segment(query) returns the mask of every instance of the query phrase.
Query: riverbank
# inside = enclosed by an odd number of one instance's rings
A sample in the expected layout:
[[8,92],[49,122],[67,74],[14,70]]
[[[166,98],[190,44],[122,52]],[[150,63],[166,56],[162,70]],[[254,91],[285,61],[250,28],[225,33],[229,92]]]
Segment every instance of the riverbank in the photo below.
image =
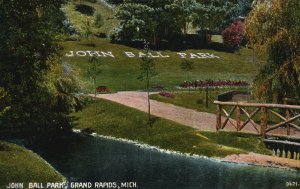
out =
[[[137,146],[141,148],[157,151],[163,153],[176,155],[189,157],[192,158],[209,159],[213,161],[222,162],[251,165],[258,166],[278,168],[285,169],[297,170],[298,172],[300,169],[300,164],[299,160],[294,160],[285,158],[281,158],[274,156],[259,154],[251,152],[247,154],[235,154],[227,156],[223,158],[217,157],[208,157],[203,155],[186,153],[166,149],[162,149],[159,147],[146,144],[126,139],[109,136],[100,135],[96,133],[91,133],[90,136],[103,138],[105,139],[117,141],[126,143],[131,144]],[[88,134],[78,130],[74,129],[73,131],[76,133],[83,134]]]
[[81,111],[73,114],[75,120],[75,128],[83,131],[87,133],[96,133],[100,135],[111,136],[117,138],[123,138],[152,146],[156,146],[162,149],[164,149],[203,156],[212,157],[225,157],[229,155],[246,153],[251,152],[270,155],[271,151],[266,148],[261,140],[256,135],[240,133],[224,132],[217,132],[219,133],[202,131],[176,123],[172,121],[157,117],[152,116],[152,127],[149,126],[147,114],[143,112],[111,101],[100,99],[90,99],[90,101],[86,107]]
[[81,130],[85,133],[91,134],[110,139],[131,143],[140,147],[145,147],[167,153],[186,155],[191,157],[210,158],[220,161],[256,165],[272,167],[289,168],[299,170],[300,166],[299,161],[275,157],[271,156],[272,152],[266,148],[259,138],[255,135],[239,133],[223,132],[218,133],[201,131],[191,128],[160,118],[154,117],[154,123],[151,128],[147,123],[147,114],[137,110],[107,100],[99,99],[90,99],[89,104],[80,112],[73,115],[77,120],[75,129]]
[[10,183],[15,182],[20,183],[24,183],[24,188],[28,188],[28,183],[31,182],[45,183],[54,182],[64,182],[65,178],[59,173],[55,169],[39,156],[31,151],[17,145],[2,141],[0,141],[0,184],[0,188],[5,188]]
[[270,167],[279,168],[285,168],[292,169],[300,171],[300,161],[291,159],[277,157],[275,156],[264,155],[255,153],[248,153],[250,154],[245,154],[231,155],[224,158],[220,158],[221,161],[233,163],[240,163],[254,165]]

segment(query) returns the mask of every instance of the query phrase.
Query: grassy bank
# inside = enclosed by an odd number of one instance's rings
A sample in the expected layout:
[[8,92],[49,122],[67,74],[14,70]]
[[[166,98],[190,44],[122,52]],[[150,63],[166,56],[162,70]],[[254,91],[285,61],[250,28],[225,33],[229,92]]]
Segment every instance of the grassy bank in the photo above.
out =
[[95,132],[99,134],[134,140],[151,145],[157,146],[163,149],[166,149],[212,157],[223,157],[232,154],[246,153],[251,151],[257,153],[268,154],[271,152],[266,149],[261,141],[256,136],[243,134],[221,132],[219,133],[202,132],[164,119],[155,117],[155,121],[152,127],[149,127],[147,123],[147,114],[131,108],[129,108],[119,104],[104,100],[97,100],[96,102],[90,103],[83,111],[73,114],[77,119],[75,129],[83,129]]
[[[114,54],[115,58],[101,58],[101,66],[99,66],[100,71],[97,80],[97,85],[105,85],[116,91],[123,90],[134,90],[145,89],[145,84],[137,79],[140,72],[139,64],[141,59],[137,58],[127,58],[124,52],[132,52],[136,54],[143,50],[130,47],[123,45],[110,43],[109,39],[94,38],[93,41],[96,46],[88,46],[88,41],[66,41],[61,44],[64,46],[63,55],[70,51],[81,51],[94,50],[107,52],[110,51]],[[191,59],[194,63],[194,68],[189,75],[189,80],[203,80],[207,79],[218,80],[218,79],[225,80],[245,80],[251,83],[258,70],[258,63],[252,61],[253,57],[253,53],[251,49],[242,48],[239,54],[223,52],[205,49],[192,49],[180,51],[184,53],[210,53],[221,58],[218,59]],[[151,79],[151,85],[164,85],[167,89],[174,90],[184,81],[187,80],[187,73],[183,71],[180,66],[182,60],[179,56],[177,51],[164,50],[160,52],[164,55],[169,55],[169,58],[156,58],[155,60],[157,75]],[[83,57],[67,57],[65,56],[63,60],[79,70],[81,79],[91,82],[90,76],[88,70],[90,69],[89,56]]]
[[9,143],[0,141],[0,188],[6,188],[7,184],[13,182],[24,183],[24,186],[26,189],[29,182],[37,182],[41,183],[52,182],[63,182],[63,177],[59,174],[51,167],[47,164],[46,164],[44,160],[37,155],[32,152],[14,144]]

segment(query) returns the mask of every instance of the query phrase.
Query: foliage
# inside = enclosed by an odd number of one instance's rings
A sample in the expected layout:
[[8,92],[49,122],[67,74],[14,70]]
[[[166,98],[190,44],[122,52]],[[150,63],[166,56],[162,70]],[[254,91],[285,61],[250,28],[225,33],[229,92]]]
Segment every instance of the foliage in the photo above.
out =
[[10,106],[9,107],[10,101],[11,100],[8,95],[8,94],[4,89],[0,87],[0,118],[4,113],[5,115],[5,112],[9,110]]
[[110,3],[115,4],[120,4],[124,2],[124,0],[106,0]]
[[158,95],[169,98],[173,98],[176,96],[174,94],[169,92],[164,91],[162,91],[158,93],[160,94]]
[[[152,124],[151,117],[151,112],[150,97],[150,79],[156,75],[157,75],[157,73],[155,69],[155,64],[153,60],[153,59],[147,57],[143,57],[141,60],[140,65],[140,74],[138,77],[139,80],[144,81],[144,80],[146,81],[147,93],[148,112],[148,119],[149,125],[151,128]],[[145,44],[145,48],[149,48],[146,46],[149,44]]]
[[96,45],[93,43],[93,39],[94,35],[93,34],[91,25],[89,21],[87,21],[85,25],[84,34],[85,39],[88,41],[89,41],[89,45],[92,46]]
[[238,20],[234,22],[222,32],[223,40],[224,44],[229,47],[233,49],[237,49],[239,48],[243,38],[245,34],[244,23],[240,20]]
[[95,15],[95,23],[94,23],[96,27],[100,28],[101,27],[103,26],[104,22],[102,15],[98,12],[96,12]]
[[[69,22],[71,26],[73,26],[77,33],[84,34],[85,26],[86,22],[89,21],[91,25],[91,29],[94,34],[99,33],[104,33],[109,34],[111,30],[112,30],[117,27],[117,19],[116,21],[113,17],[114,14],[113,11],[106,6],[101,3],[95,3],[85,2],[85,4],[90,6],[94,8],[95,13],[93,16],[93,14],[87,15],[88,14],[83,14],[78,11],[76,11],[76,6],[79,2],[69,1],[62,6],[62,10],[68,19],[68,23]],[[97,17],[94,16],[96,15],[98,11],[99,14],[100,12],[103,19],[103,24],[100,28],[95,25]]]
[[78,5],[76,5],[76,11],[77,11],[88,16],[92,16],[93,15],[95,10],[94,9],[94,8],[88,5],[80,4]]
[[193,68],[193,62],[189,60],[183,60],[180,65],[181,69],[184,71],[188,72],[192,70]]
[[117,34],[117,38],[121,40],[145,39],[152,42],[152,46],[156,46],[157,41],[165,39],[169,41],[176,40],[179,35],[186,34],[188,30],[189,23],[191,22],[191,11],[193,6],[195,2],[194,0],[185,0],[153,1],[155,0],[148,1],[126,0],[120,7],[116,15],[117,19],[120,20],[120,29]]
[[185,81],[181,84],[179,86],[183,88],[188,88],[192,87],[197,88],[203,88],[210,87],[208,88],[225,87],[242,87],[249,86],[249,85],[246,81],[240,80],[241,81],[225,80],[197,80],[195,81]]
[[[190,80],[189,75],[190,77],[190,73],[193,68],[193,62],[189,60],[186,59],[182,61],[180,65],[181,68],[185,73],[186,71],[187,77],[188,82]],[[191,88],[189,87],[188,87],[189,89]]]
[[155,63],[153,59],[147,57],[143,57],[140,62],[140,76],[139,74],[138,79],[142,81],[147,80],[148,80],[152,77],[157,75],[157,73],[155,67]]
[[214,0],[206,1],[208,0],[197,0],[197,4],[193,7],[192,22],[194,26],[200,28],[198,29],[202,29],[209,28],[213,33],[217,32],[218,33],[223,30],[227,26],[239,17],[243,17],[247,15],[251,9],[251,5],[253,0],[230,0],[226,1]]
[[1,116],[2,124],[7,126],[16,127],[26,132],[31,139],[44,138],[43,134],[50,135],[60,131],[69,130],[71,126],[70,118],[68,115],[73,107],[70,107],[69,100],[73,99],[68,91],[61,90],[60,86],[64,86],[66,77],[64,76],[50,73],[53,68],[63,69],[58,64],[59,60],[57,56],[59,48],[55,41],[56,36],[61,32],[63,16],[58,18],[62,1],[54,0],[45,1],[41,0],[32,0],[28,1],[0,1],[0,22],[3,24],[0,28],[0,76],[0,85],[6,95],[9,99],[5,106],[10,108]]
[[254,83],[254,87],[257,96],[266,101],[281,102],[283,97],[298,98],[300,97],[300,75],[299,64],[300,54],[299,50],[300,46],[300,15],[299,11],[300,5],[300,1],[289,0],[283,1],[279,0],[269,1],[264,0],[258,3],[247,19],[246,28],[247,35],[255,50],[260,55],[267,54],[268,58],[268,62],[262,65],[261,70]]
[[24,188],[28,188],[26,183],[32,182],[32,181],[41,183],[45,186],[48,182],[64,182],[65,178],[61,175],[52,167],[36,154],[22,147],[17,146],[17,145],[1,141],[0,142],[0,165],[1,163],[0,170],[0,188],[7,188],[8,183],[15,181],[19,183],[24,183]]
[[212,31],[217,32],[223,30],[223,28],[239,16],[244,16],[248,13],[251,1],[251,0],[220,1],[218,0],[209,1],[183,0],[173,0],[163,1],[161,0],[157,1],[153,0],[149,1],[128,0],[121,4],[117,12],[116,17],[120,22],[120,28],[113,37],[117,40],[128,41],[139,39],[144,39],[151,41],[153,46],[155,46],[157,42],[164,39],[172,42],[178,40],[178,36],[187,34],[190,25],[193,24],[193,27],[198,28],[201,30],[209,28]]
[[95,95],[97,94],[97,77],[99,74],[101,70],[100,71],[99,67],[101,64],[101,63],[100,59],[99,59],[95,57],[91,57],[89,60],[90,65],[90,69],[88,70],[88,74],[89,74],[91,79],[92,79],[94,85]]

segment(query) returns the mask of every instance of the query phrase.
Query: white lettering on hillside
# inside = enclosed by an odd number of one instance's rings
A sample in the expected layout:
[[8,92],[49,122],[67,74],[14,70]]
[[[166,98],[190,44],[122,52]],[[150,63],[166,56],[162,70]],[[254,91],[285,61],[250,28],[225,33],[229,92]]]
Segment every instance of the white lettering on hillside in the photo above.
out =
[[[65,54],[66,57],[87,57],[85,56],[92,57],[111,58],[115,58],[115,55],[110,51],[104,52],[106,51],[93,51],[89,50],[85,51],[83,50],[79,50],[81,51],[70,51]],[[125,51],[124,53],[125,57],[130,58],[141,58],[145,57],[152,58],[170,58],[171,56],[165,53],[153,51],[146,53],[148,52],[135,52]],[[189,53],[179,52],[175,54],[177,54],[178,58],[185,59],[189,58],[190,59],[219,59],[220,57],[213,54],[207,53]]]
[[124,52],[127,57],[130,58],[137,58],[135,57],[140,58],[146,57],[151,58],[167,58],[171,57],[169,55],[165,55],[160,52],[147,52],[149,53],[141,52],[134,53],[132,52]]
[[85,56],[94,57],[104,57],[104,58],[108,57],[115,58],[115,57],[112,52],[96,51],[69,51],[69,52],[65,54],[68,57],[76,57],[74,56],[83,57],[87,57]]
[[179,58],[187,58],[196,59],[194,58],[201,59],[211,59],[215,58],[219,59],[220,57],[214,55],[209,53],[177,53],[179,56]]

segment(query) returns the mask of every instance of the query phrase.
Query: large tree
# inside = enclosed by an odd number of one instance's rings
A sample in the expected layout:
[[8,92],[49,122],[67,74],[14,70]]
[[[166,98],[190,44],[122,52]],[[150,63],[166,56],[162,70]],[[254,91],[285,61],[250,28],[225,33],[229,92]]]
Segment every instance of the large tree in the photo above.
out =
[[3,95],[8,99],[6,104],[0,107],[6,108],[0,119],[0,126],[4,126],[16,127],[20,130],[24,131],[34,139],[43,134],[50,134],[52,131],[63,130],[70,127],[70,119],[67,115],[74,104],[76,100],[71,97],[70,92],[72,92],[70,79],[66,79],[68,75],[67,71],[62,69],[63,65],[58,64],[59,60],[58,55],[59,47],[56,43],[55,38],[61,29],[62,17],[60,10],[61,0],[4,0],[0,2],[0,70],[0,85]]
[[231,0],[227,1],[219,0],[197,0],[197,2],[193,8],[192,20],[194,26],[200,28],[198,29],[202,29],[209,28],[212,32],[219,33],[239,17],[243,17],[247,15],[251,9],[251,5],[253,0]]
[[155,47],[157,41],[164,39],[171,41],[173,40],[178,41],[178,37],[187,34],[191,22],[195,28],[202,29],[209,29],[216,32],[222,31],[225,27],[239,16],[244,16],[249,12],[249,8],[252,0],[232,0],[228,1],[214,0],[152,0],[145,1],[137,0],[125,0],[119,8],[116,15],[117,19],[120,20],[120,27],[117,33],[117,38],[124,41],[128,40],[129,41],[136,39],[145,39],[152,42]]
[[254,82],[254,88],[258,96],[267,101],[281,102],[283,97],[298,98],[300,97],[300,47],[300,1],[294,0],[261,0],[256,2],[254,9],[246,20],[246,30],[248,37],[254,48],[259,55],[267,55],[267,63],[262,65],[262,68],[259,73]]
[[148,1],[130,0],[125,0],[123,4],[119,8],[116,15],[117,19],[120,20],[120,29],[117,34],[118,38],[122,40],[129,40],[138,39],[150,41],[154,47],[157,41],[164,38],[171,33],[176,33],[180,31],[180,26],[175,25],[174,20],[178,17],[172,13],[172,8],[167,6],[171,4],[174,0],[152,0]]

